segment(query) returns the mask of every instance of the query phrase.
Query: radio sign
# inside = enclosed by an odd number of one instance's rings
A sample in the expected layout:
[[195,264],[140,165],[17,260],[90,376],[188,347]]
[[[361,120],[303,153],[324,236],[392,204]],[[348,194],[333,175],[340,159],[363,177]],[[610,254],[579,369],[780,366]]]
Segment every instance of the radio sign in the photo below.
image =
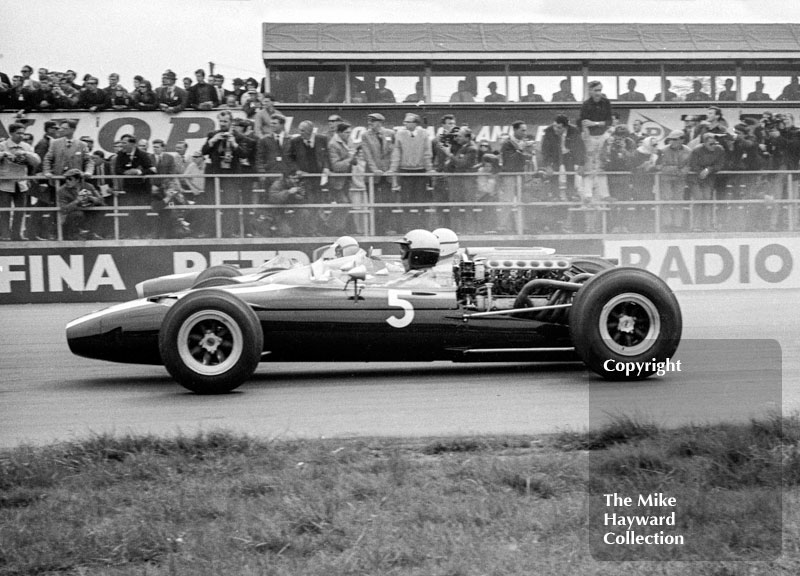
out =
[[800,288],[800,276],[794,266],[794,256],[800,247],[800,238],[754,239],[733,239],[710,242],[702,239],[690,240],[632,241],[604,241],[604,253],[606,257],[618,258],[620,266],[633,266],[646,269],[660,276],[675,290],[699,290],[717,288],[737,289],[746,288]]

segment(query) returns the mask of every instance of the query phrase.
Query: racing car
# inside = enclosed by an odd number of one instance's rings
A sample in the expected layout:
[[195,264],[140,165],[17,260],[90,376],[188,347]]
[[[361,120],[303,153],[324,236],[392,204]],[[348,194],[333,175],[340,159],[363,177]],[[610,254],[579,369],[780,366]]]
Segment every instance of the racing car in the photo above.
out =
[[[163,365],[178,383],[197,394],[217,394],[231,391],[250,379],[261,362],[294,361],[431,361],[478,362],[501,361],[529,362],[582,360],[588,368],[606,379],[641,379],[656,373],[656,364],[670,358],[678,348],[682,327],[681,310],[673,293],[660,278],[642,269],[616,266],[614,262],[599,257],[558,255],[550,248],[461,248],[448,272],[451,281],[442,287],[376,281],[369,266],[350,260],[338,273],[311,280],[289,269],[273,274],[268,281],[242,282],[229,277],[208,278],[198,287],[153,295],[110,307],[71,321],[65,330],[71,352],[84,357],[117,362]],[[647,362],[645,369],[630,373],[612,369],[618,363]]]

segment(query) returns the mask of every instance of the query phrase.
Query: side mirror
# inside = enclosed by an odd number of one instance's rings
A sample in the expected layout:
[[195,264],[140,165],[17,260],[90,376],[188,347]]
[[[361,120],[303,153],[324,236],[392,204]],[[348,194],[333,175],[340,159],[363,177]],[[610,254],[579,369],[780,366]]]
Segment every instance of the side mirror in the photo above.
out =
[[360,265],[351,268],[347,273],[349,278],[344,289],[346,290],[348,285],[352,282],[354,287],[353,290],[353,295],[348,298],[357,302],[365,299],[360,296],[361,288],[358,284],[359,280],[363,282],[366,277],[367,271],[365,265]]

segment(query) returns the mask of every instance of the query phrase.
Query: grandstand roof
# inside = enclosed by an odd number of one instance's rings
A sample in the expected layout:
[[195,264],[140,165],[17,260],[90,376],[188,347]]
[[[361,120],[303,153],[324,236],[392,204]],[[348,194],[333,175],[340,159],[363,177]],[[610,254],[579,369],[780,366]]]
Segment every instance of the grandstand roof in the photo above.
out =
[[751,58],[759,54],[796,59],[800,53],[800,24],[621,24],[475,23],[381,23],[343,24],[321,23],[263,23],[263,50],[265,58],[280,59],[322,58],[335,59],[357,56],[383,58],[387,57],[444,59],[448,56],[460,58],[490,54],[495,59],[512,59],[531,55],[563,58],[622,57],[669,58],[687,55],[730,58],[740,54]]

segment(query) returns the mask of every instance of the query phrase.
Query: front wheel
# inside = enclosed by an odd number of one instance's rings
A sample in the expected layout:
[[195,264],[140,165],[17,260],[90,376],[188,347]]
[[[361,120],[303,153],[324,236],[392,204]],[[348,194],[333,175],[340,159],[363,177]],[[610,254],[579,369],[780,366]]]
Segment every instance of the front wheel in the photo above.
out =
[[[589,279],[575,295],[569,314],[570,331],[577,353],[590,369],[608,380],[638,380],[648,377],[657,371],[656,364],[670,358],[677,349],[682,329],[682,316],[677,300],[668,286],[660,278],[642,269],[625,267],[606,270]],[[619,370],[619,363],[639,363],[636,370],[629,372]]]
[[247,304],[238,298],[224,291],[209,289],[189,293],[174,304],[165,316],[159,335],[159,349],[164,365],[176,381],[187,389],[200,394],[218,394],[231,391],[246,381],[254,372],[260,360],[263,346],[263,334],[257,316]]

